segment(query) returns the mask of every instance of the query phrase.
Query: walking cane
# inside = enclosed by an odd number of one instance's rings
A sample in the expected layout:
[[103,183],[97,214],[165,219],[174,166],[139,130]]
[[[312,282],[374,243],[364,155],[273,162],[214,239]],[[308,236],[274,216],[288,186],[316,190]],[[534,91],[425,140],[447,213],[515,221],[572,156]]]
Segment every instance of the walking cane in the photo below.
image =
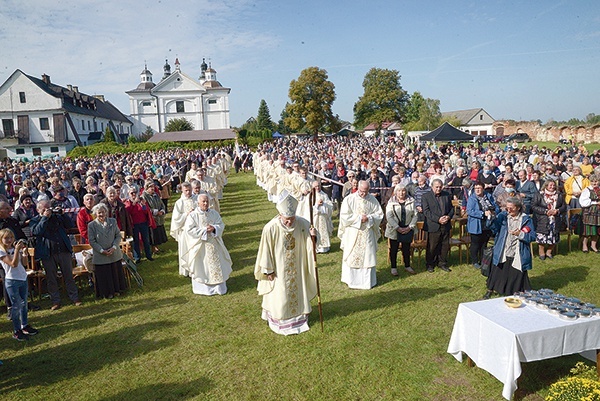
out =
[[[317,291],[318,306],[319,312],[319,316],[321,328],[321,332],[323,332],[323,318],[322,305],[320,291],[319,277],[318,273],[316,248],[316,237],[311,235],[313,246],[313,257],[315,264],[315,275]],[[309,196],[310,212],[310,228],[312,229],[314,228],[313,221],[313,205],[316,199],[315,188],[312,188]]]

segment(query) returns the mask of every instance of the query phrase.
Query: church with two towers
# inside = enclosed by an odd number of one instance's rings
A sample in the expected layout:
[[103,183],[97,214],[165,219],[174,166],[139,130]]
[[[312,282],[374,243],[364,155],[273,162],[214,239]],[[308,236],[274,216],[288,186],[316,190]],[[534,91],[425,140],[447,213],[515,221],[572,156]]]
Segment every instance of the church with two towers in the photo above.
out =
[[215,70],[203,59],[198,80],[194,79],[183,72],[178,58],[176,58],[173,73],[167,59],[163,68],[163,76],[159,82],[155,83],[152,74],[145,65],[140,75],[140,82],[136,88],[126,92],[129,96],[131,117],[134,121],[135,132],[145,132],[148,126],[155,132],[163,132],[168,121],[175,118],[184,118],[191,122],[195,130],[221,130],[230,128],[229,110],[229,98],[230,88],[223,87],[217,79]]

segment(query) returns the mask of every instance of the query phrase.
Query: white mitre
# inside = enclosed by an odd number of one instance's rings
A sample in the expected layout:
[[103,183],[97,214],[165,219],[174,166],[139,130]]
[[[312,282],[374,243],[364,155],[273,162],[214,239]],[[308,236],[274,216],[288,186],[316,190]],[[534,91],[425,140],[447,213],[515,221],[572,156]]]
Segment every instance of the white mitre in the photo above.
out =
[[296,210],[298,205],[298,201],[285,189],[280,195],[279,199],[276,205],[276,207],[280,214],[285,217],[294,217],[296,214]]

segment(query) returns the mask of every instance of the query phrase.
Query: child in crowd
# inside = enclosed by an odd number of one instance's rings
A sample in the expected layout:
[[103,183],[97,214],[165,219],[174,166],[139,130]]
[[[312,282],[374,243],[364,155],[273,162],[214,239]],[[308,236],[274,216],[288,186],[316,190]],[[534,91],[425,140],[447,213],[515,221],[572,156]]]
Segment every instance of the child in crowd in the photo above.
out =
[[22,262],[27,260],[27,244],[23,241],[19,241],[15,244],[15,237],[13,232],[9,229],[2,229],[0,232],[0,264],[5,271],[6,275],[5,280],[5,288],[12,302],[11,313],[11,319],[13,323],[13,338],[19,341],[29,340],[29,336],[37,334],[38,330],[31,327],[28,322],[27,293],[28,289],[27,274]]

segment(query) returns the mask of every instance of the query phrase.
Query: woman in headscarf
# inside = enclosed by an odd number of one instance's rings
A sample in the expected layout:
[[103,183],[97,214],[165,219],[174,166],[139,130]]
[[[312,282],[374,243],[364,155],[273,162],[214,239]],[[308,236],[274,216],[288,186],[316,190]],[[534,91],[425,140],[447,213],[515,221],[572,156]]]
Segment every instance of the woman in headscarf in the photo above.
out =
[[151,237],[154,253],[160,253],[159,247],[157,246],[167,242],[168,238],[164,227],[165,217],[165,207],[160,197],[156,192],[155,184],[152,179],[145,180],[145,189],[142,198],[146,201],[150,208],[155,221],[156,227],[152,229],[152,237]]
[[504,296],[531,289],[528,272],[532,267],[532,259],[530,243],[536,239],[535,229],[531,217],[523,212],[523,204],[520,199],[514,197],[506,199],[506,211],[500,212],[491,224],[492,232],[496,234],[491,267],[487,282],[487,291],[483,298],[488,299],[495,292]]
[[531,208],[533,215],[536,232],[536,240],[538,244],[539,253],[539,257],[542,261],[547,258],[552,259],[553,257],[552,252],[554,245],[558,243],[560,239],[560,226],[566,212],[567,208],[563,195],[559,192],[555,181],[551,179],[547,179],[542,186],[540,193],[535,195],[532,202]]
[[[590,184],[581,192],[580,202],[583,209],[582,213],[583,229],[583,233],[584,237],[582,243],[582,251],[586,253],[591,249],[594,252],[598,253],[597,241],[600,223],[600,177],[595,174],[591,174],[589,178]],[[588,240],[591,239],[590,248],[588,248]]]

